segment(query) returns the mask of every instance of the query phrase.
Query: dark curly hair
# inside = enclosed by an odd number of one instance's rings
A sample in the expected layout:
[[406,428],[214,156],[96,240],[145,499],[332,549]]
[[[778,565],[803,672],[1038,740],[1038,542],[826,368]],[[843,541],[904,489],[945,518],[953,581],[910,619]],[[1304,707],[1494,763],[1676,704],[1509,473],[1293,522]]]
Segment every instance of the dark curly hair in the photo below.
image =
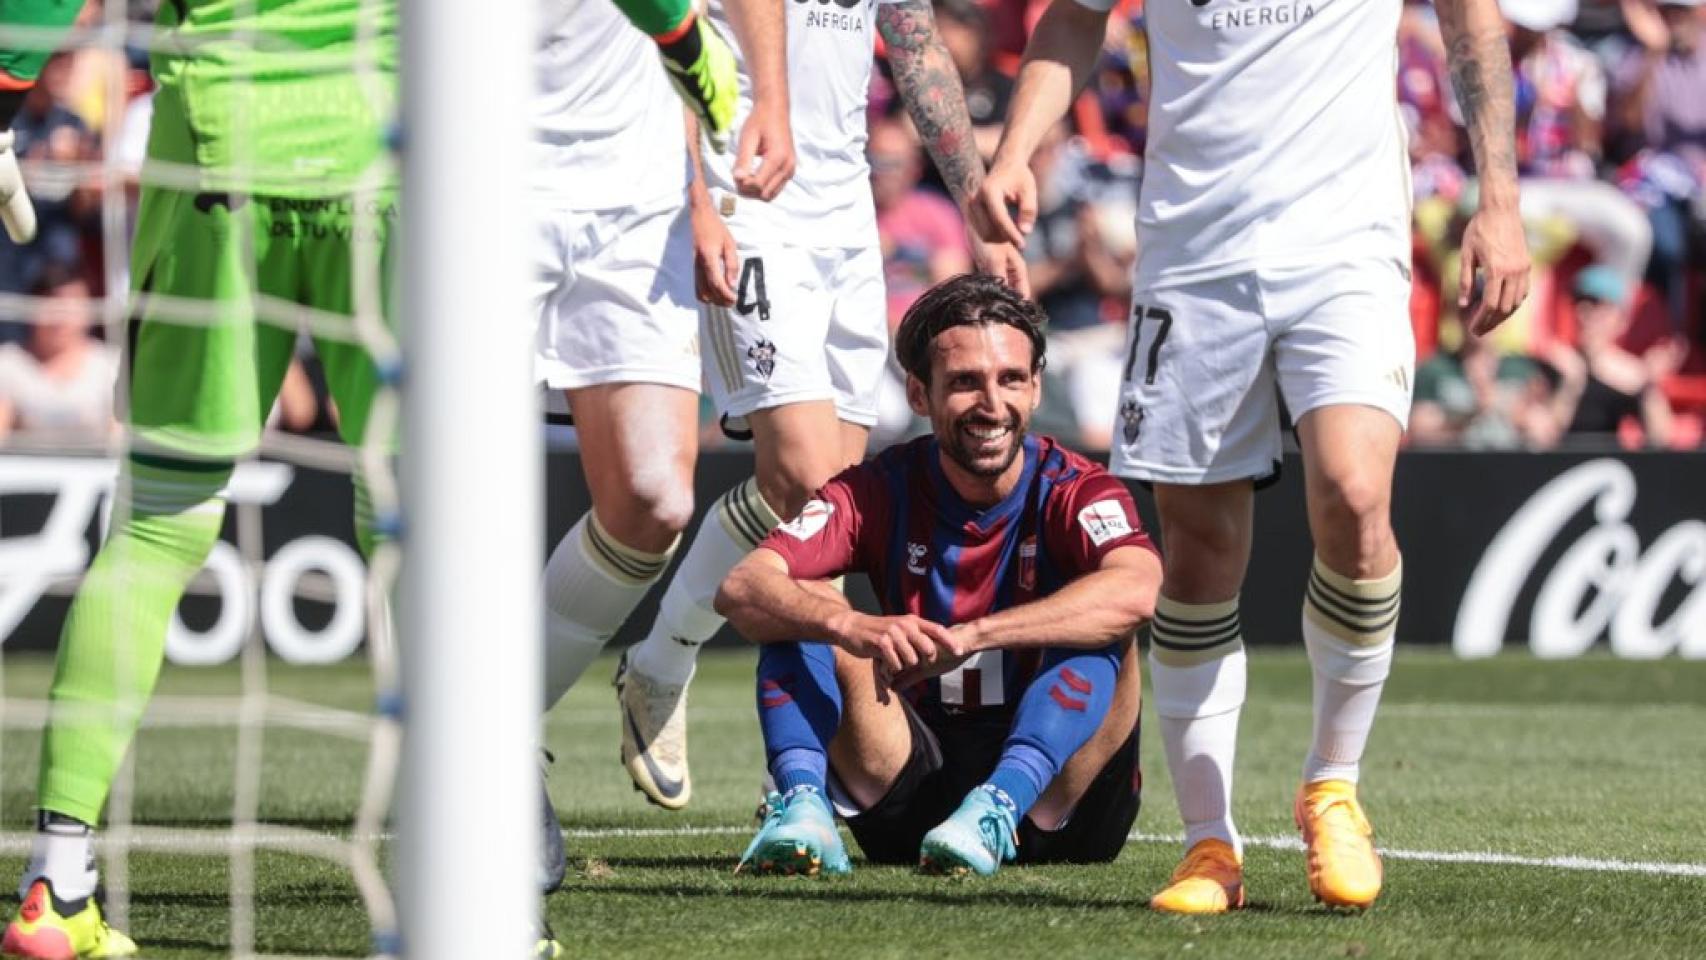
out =
[[928,385],[931,371],[930,345],[937,336],[946,330],[957,326],[1002,324],[1018,329],[1026,335],[1032,346],[1031,373],[1039,373],[1046,364],[1046,316],[1040,307],[993,277],[962,273],[929,289],[909,307],[894,337],[894,349],[897,361],[904,370]]

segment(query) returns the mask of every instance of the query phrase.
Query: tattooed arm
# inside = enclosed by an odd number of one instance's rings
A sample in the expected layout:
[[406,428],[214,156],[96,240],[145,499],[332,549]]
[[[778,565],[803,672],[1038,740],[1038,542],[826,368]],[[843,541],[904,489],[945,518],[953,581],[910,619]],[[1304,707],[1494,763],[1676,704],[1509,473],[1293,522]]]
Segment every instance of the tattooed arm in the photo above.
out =
[[[975,200],[985,172],[976,141],[958,72],[937,31],[930,0],[901,0],[877,6],[877,25],[886,47],[897,88],[923,143],[963,213]],[[976,233],[967,233],[978,270],[995,275],[1024,294],[1029,293],[1022,254],[1009,243],[986,243]]]
[[937,31],[929,0],[902,0],[877,6],[877,27],[886,45],[897,89],[925,146],[955,199],[962,203],[975,194],[985,171],[978,152],[959,74]]
[[[1515,147],[1513,72],[1504,24],[1495,0],[1435,0],[1452,83],[1467,128],[1479,180],[1479,206],[1465,230],[1462,245],[1458,306],[1467,307],[1476,299],[1467,327],[1477,335],[1488,333],[1519,307],[1528,292],[1530,264],[1518,208],[1518,183]],[[1474,288],[1477,267],[1484,273],[1484,289],[1477,299]]]

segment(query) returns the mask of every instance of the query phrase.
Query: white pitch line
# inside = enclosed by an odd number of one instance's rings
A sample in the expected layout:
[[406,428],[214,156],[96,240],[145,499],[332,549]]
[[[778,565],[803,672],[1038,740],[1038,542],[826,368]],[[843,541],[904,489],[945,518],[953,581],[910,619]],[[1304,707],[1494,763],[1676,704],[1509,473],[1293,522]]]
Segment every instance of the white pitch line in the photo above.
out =
[[[1584,872],[1618,873],[1706,878],[1706,863],[1636,861],[1568,855],[1537,857],[1486,851],[1429,851],[1382,847],[1381,855],[1389,860],[1439,863],[1511,866]],[[133,832],[133,849],[200,854],[228,853],[234,845],[230,831],[142,827]],[[670,839],[700,837],[743,836],[753,831],[751,826],[714,825],[665,828],[627,827],[565,829],[564,836],[571,840],[626,839]],[[339,860],[348,840],[332,835],[262,825],[247,838],[256,846],[314,855]],[[1301,852],[1304,846],[1298,837],[1287,835],[1244,837],[1245,846],[1292,852]],[[25,833],[0,833],[0,853],[14,855],[29,853],[32,835]],[[1132,832],[1127,839],[1145,844],[1182,844],[1182,836]],[[390,840],[389,833],[378,839]]]
[[[1502,865],[1557,869],[1586,872],[1609,872],[1706,878],[1706,864],[1591,858],[1572,855],[1537,857],[1492,852],[1413,850],[1379,847],[1381,856],[1389,860],[1486,865]],[[1244,837],[1244,845],[1299,853],[1305,849],[1301,838],[1287,834],[1259,837]],[[1183,842],[1182,836],[1133,833],[1127,839],[1141,842],[1178,844]]]

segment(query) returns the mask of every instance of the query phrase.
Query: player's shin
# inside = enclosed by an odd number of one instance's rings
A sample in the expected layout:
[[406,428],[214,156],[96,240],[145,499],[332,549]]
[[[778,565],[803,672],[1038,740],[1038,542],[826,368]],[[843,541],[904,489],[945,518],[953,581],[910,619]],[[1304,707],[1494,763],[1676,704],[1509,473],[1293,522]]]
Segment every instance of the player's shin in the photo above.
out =
[[1314,723],[1312,747],[1303,769],[1304,784],[1328,780],[1357,782],[1360,760],[1370,733],[1383,686],[1390,669],[1401,598],[1402,562],[1383,578],[1356,581],[1331,571],[1316,557],[1303,606],[1302,629],[1314,676]]
[[1026,689],[996,768],[984,785],[996,789],[998,800],[1010,806],[1015,823],[1031,809],[1071,756],[1088,743],[1100,727],[1113,701],[1122,651],[1117,645],[1102,650],[1051,654],[1044,664],[1044,669]]
[[545,570],[546,638],[545,703],[549,709],[578,679],[664,571],[674,547],[662,553],[649,553],[624,545],[609,534],[590,510],[562,539],[552,553]]
[[[230,465],[129,463],[123,469],[113,527],[77,593],[63,631],[50,698],[52,714],[42,742],[38,805],[43,810],[85,825],[95,824],[158,677],[171,618],[186,588],[207,557],[219,533],[225,510],[221,492],[230,475]],[[76,856],[51,856],[44,843],[28,869],[35,875],[49,875],[61,897],[75,897],[93,878],[84,874]]]
[[1237,600],[1206,604],[1187,604],[1162,596],[1158,599],[1156,615],[1151,625],[1150,674],[1169,768],[1186,833],[1186,850],[1207,839],[1220,840],[1241,857],[1241,841],[1232,820],[1230,805],[1238,723],[1245,697],[1246,667]]
[[759,717],[770,772],[780,792],[769,799],[770,813],[742,856],[738,870],[764,874],[847,874],[852,866],[835,825],[834,813],[827,799],[828,747],[841,723],[843,700],[835,673],[835,649],[823,643],[780,643],[763,646],[759,657],[757,693]]
[[631,669],[664,683],[685,685],[691,677],[700,648],[724,624],[713,608],[713,600],[724,577],[782,520],[759,493],[756,479],[750,478],[725,493],[701,523],[660,604],[659,615],[648,635],[628,653]]
[[825,643],[770,643],[761,648],[757,674],[757,704],[768,767],[779,791],[785,796],[801,788],[810,788],[822,793],[826,788],[829,745],[841,723],[843,700],[835,674],[834,648]]

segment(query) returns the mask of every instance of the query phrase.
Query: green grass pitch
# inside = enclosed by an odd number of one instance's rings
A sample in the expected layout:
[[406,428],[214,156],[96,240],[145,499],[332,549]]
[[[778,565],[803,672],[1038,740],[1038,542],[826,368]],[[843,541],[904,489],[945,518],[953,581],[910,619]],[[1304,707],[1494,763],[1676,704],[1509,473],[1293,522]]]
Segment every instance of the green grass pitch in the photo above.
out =
[[[547,909],[571,956],[596,957],[1464,957],[1706,957],[1706,662],[1629,663],[1602,658],[1547,663],[1516,655],[1471,664],[1433,651],[1401,649],[1364,769],[1364,798],[1388,856],[1386,895],[1367,915],[1335,915],[1310,901],[1288,813],[1310,728],[1308,666],[1300,652],[1255,650],[1244,717],[1235,808],[1246,836],[1250,909],[1224,918],[1190,919],[1153,915],[1143,905],[1175,864],[1179,826],[1150,710],[1143,742],[1146,789],[1136,837],[1112,866],[1009,868],[990,880],[947,880],[858,864],[850,879],[738,878],[730,870],[748,838],[761,764],[748,650],[707,653],[693,690],[691,738],[696,797],[689,811],[671,815],[645,806],[620,770],[610,659],[602,660],[551,717],[548,740],[558,759],[550,786],[569,832],[571,878]],[[155,958],[223,958],[229,951],[228,872],[223,858],[139,852],[132,857],[129,930]],[[257,865],[258,947],[268,954],[361,955],[367,947],[367,923],[344,871],[312,858],[265,852]],[[137,823],[214,831],[229,823],[236,734],[231,728],[151,727],[141,736],[135,760]],[[320,733],[274,728],[266,735],[262,815],[272,823],[348,831],[363,755],[357,743]],[[9,832],[29,830],[38,738],[14,699],[0,750],[0,821]],[[269,685],[279,694],[353,710],[370,700],[366,667],[293,668],[272,664]],[[167,669],[161,692],[176,697],[235,694],[236,670]],[[41,698],[52,664],[16,655],[5,661],[5,690],[12,698]],[[0,860],[8,887],[24,862],[15,843]],[[1577,858],[1578,870],[1551,864],[1553,858]],[[1483,863],[1489,853],[1521,862]]]

